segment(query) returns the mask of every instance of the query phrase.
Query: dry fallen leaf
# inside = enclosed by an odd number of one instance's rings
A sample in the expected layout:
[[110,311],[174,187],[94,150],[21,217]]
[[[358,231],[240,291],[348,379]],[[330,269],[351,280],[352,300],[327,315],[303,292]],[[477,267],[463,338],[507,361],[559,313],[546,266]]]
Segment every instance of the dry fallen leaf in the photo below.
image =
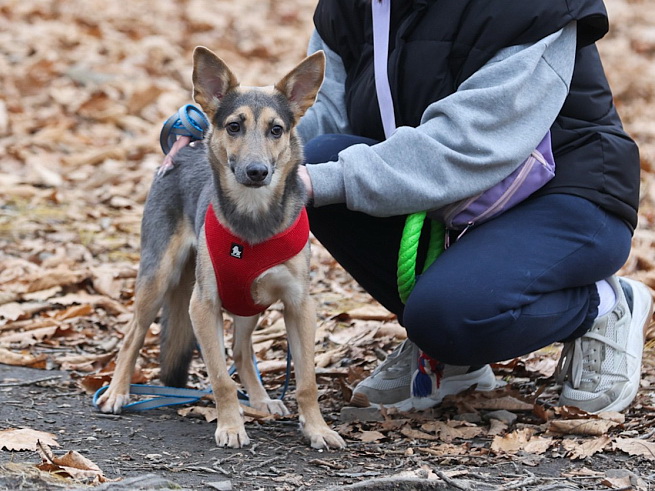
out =
[[507,431],[508,427],[507,423],[500,421],[496,419],[490,419],[490,427],[487,433],[490,437],[491,436],[501,435]]
[[10,429],[0,430],[0,449],[12,451],[23,451],[27,450],[36,451],[38,447],[37,445],[39,441],[47,445],[54,446],[59,446],[56,440],[56,436],[50,433],[26,428],[19,428],[15,429]]
[[41,355],[33,356],[27,353],[17,353],[4,348],[0,347],[0,364],[3,364],[15,366],[20,366],[43,369],[46,364],[46,355]]
[[13,345],[11,346],[23,348],[30,346],[43,341],[43,340],[50,338],[56,334],[59,328],[57,325],[52,327],[45,327],[24,332],[17,332],[5,334],[0,336],[0,343],[6,346]]
[[81,305],[75,305],[67,308],[56,313],[55,318],[59,320],[64,320],[82,316],[86,316],[90,315],[93,311],[92,305],[86,304]]
[[58,474],[59,476],[68,477],[76,481],[87,483],[101,483],[107,481],[101,469],[92,461],[75,451],[70,451],[60,457],[55,456],[47,444],[39,443],[37,449],[42,458],[43,462],[37,466],[40,470]]
[[240,403],[241,409],[245,418],[250,418],[250,420],[256,420],[263,421],[280,418],[280,416],[265,411],[259,410],[242,403]]
[[460,404],[468,408],[490,410],[525,411],[531,411],[535,405],[519,399],[505,388],[487,392],[477,391],[467,392],[452,396],[447,396],[444,401],[449,401],[456,405]]
[[[216,406],[191,406],[178,409],[176,413],[181,416],[193,418],[203,418],[208,422],[216,421]],[[241,409],[245,418],[252,420],[266,421],[277,418],[276,414],[271,414],[264,411],[260,411],[245,404],[241,404]]]
[[600,436],[605,434],[609,430],[619,425],[619,423],[610,420],[592,419],[571,419],[569,420],[552,420],[549,422],[548,431],[554,433],[593,436]]
[[630,477],[626,476],[624,477],[606,477],[599,483],[610,489],[614,489],[629,490],[633,489],[631,482]]
[[395,316],[382,306],[375,304],[369,304],[348,310],[339,316],[341,320],[348,319],[368,320],[387,321],[394,320]]
[[444,444],[428,447],[419,447],[417,450],[420,452],[426,453],[431,455],[443,457],[444,456],[449,456],[466,455],[472,453],[468,445],[464,443],[455,445],[453,444]]
[[484,429],[478,426],[459,421],[449,421],[445,422],[441,421],[434,421],[423,424],[421,427],[425,431],[436,434],[441,441],[449,443],[456,439],[472,439],[480,435],[484,432]]
[[13,321],[17,320],[22,317],[25,313],[24,307],[20,303],[16,302],[10,302],[0,306],[0,319],[4,319],[7,321]]
[[611,441],[610,437],[606,435],[603,435],[599,437],[589,440],[584,440],[580,441],[578,440],[564,439],[562,442],[562,447],[568,452],[568,456],[572,459],[584,459],[604,450],[608,446]]
[[515,453],[522,449],[526,445],[533,433],[531,430],[524,429],[512,432],[504,436],[495,436],[491,445],[491,450],[498,454],[501,453]]
[[524,451],[531,454],[542,455],[552,446],[553,442],[553,438],[545,438],[540,436],[536,436],[531,438],[523,448]]
[[630,455],[645,457],[649,460],[655,460],[655,442],[634,438],[617,438],[614,443],[613,447]]
[[411,439],[426,440],[430,440],[434,441],[440,439],[437,436],[418,430],[407,427],[403,427],[400,432],[405,436]]
[[378,431],[364,431],[356,435],[362,442],[367,443],[376,442],[386,438],[384,434]]
[[613,421],[622,425],[625,421],[625,414],[621,412],[611,411],[602,412],[598,414],[592,414],[574,406],[559,406],[554,408],[553,409],[554,413],[564,419],[574,420],[593,419],[597,419]]
[[217,418],[217,412],[215,407],[199,406],[192,406],[178,409],[177,413],[181,416],[186,417],[195,417],[204,418],[206,422],[214,422]]
[[504,436],[495,436],[491,445],[491,450],[497,454],[505,454],[503,453],[513,454],[522,451],[538,455],[545,453],[552,444],[552,439],[537,436],[533,436],[533,430],[527,428],[512,432]]
[[587,467],[580,467],[582,468],[577,468],[563,471],[562,474],[563,477],[576,477],[591,478],[595,478],[603,476],[605,474],[602,472],[590,469]]

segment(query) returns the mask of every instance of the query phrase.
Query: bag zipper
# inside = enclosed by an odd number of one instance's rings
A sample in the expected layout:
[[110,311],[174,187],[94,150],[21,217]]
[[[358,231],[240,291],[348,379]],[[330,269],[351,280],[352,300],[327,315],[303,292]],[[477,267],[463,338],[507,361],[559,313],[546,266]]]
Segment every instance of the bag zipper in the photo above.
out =
[[[474,223],[479,222],[492,215],[504,206],[512,197],[516,189],[520,187],[525,181],[536,164],[541,164],[544,168],[548,168],[548,164],[541,152],[534,150],[526,161],[521,170],[514,180],[506,190],[493,205],[480,214],[475,220],[467,223],[467,228],[473,225]],[[483,193],[470,198],[464,203],[457,207],[449,213],[445,221],[447,225],[452,225],[451,221],[460,211],[465,209],[473,202],[480,197]]]
[[515,190],[524,183],[537,160],[531,155],[528,159],[516,178],[496,202],[477,217],[476,221],[480,221],[493,214],[499,209],[501,209],[513,195]]
[[452,219],[456,216],[463,210],[467,208],[484,193],[480,193],[463,201],[459,201],[452,205],[448,205],[453,208],[444,215],[444,222],[449,229],[452,224]]

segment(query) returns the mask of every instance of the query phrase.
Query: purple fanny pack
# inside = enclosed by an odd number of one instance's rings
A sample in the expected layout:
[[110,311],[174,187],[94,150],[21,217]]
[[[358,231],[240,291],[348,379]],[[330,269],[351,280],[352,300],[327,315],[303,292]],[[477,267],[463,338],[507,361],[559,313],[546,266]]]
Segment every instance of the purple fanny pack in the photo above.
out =
[[495,186],[475,196],[459,201],[447,206],[427,213],[431,218],[441,222],[449,229],[460,230],[464,229],[475,224],[479,224],[496,216],[518,204],[542,187],[555,176],[555,164],[552,150],[550,132],[548,132],[538,146],[524,162],[511,174]]

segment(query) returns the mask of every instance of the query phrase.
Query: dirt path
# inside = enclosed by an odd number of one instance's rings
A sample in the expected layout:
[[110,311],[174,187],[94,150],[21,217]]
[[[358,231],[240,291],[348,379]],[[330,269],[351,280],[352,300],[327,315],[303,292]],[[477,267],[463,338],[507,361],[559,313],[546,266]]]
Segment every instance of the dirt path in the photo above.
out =
[[[616,482],[633,483],[636,489],[650,489],[646,483],[655,481],[655,464],[651,461],[620,455],[600,455],[580,461],[554,457],[546,458],[525,454],[509,459],[487,456],[444,455],[436,457],[420,451],[428,446],[418,441],[401,440],[382,443],[366,443],[349,439],[347,450],[326,452],[311,449],[302,440],[295,421],[285,420],[266,423],[250,423],[247,427],[252,443],[248,449],[216,449],[213,439],[214,425],[199,419],[182,418],[173,408],[164,408],[141,413],[116,416],[99,414],[93,410],[89,396],[81,392],[65,372],[2,367],[0,371],[0,398],[1,418],[16,427],[23,426],[55,434],[61,446],[57,450],[76,450],[97,464],[108,478],[122,481],[101,485],[100,489],[152,489],[162,486],[180,487],[185,489],[284,490],[313,489],[397,489],[508,490],[599,489],[607,479],[616,478]],[[71,480],[60,482],[36,473],[29,464],[40,463],[40,458],[35,452],[0,452],[0,489],[51,490],[72,488]],[[43,379],[45,375],[53,379],[33,384],[26,382]],[[13,380],[27,385],[6,387]],[[483,447],[488,443],[481,439],[475,445]]]

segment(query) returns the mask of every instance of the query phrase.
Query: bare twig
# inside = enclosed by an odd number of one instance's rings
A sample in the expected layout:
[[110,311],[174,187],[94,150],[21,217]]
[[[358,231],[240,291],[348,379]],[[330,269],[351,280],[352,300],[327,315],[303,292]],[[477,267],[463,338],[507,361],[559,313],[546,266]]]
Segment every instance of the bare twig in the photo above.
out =
[[264,467],[274,462],[284,459],[286,459],[286,456],[282,455],[278,456],[276,456],[263,461],[258,463],[254,463],[251,467],[250,465],[250,470]]
[[93,416],[98,418],[105,419],[117,420],[121,419],[125,417],[125,415],[113,414],[97,413],[93,413]]
[[470,491],[471,488],[469,486],[463,485],[459,483],[455,480],[451,478],[446,475],[441,471],[435,470],[435,472],[439,477],[441,479],[448,484],[453,487],[464,491]]
[[34,385],[43,382],[59,379],[63,376],[60,375],[56,375],[33,380],[27,381],[16,382],[4,383],[0,383],[0,388],[9,387],[25,386]]
[[216,469],[210,468],[203,466],[186,466],[182,469],[185,471],[196,471],[210,473],[220,473],[220,471]]
[[331,486],[322,490],[325,491],[360,490],[398,489],[402,486],[411,486],[415,491],[426,490],[435,490],[438,483],[437,481],[418,478],[388,478],[378,478],[363,480],[359,482],[347,485]]
[[543,477],[537,477],[533,474],[528,472],[530,477],[521,481],[505,485],[500,487],[498,491],[507,491],[515,489],[519,489],[523,488],[527,486],[531,486],[543,480]]

